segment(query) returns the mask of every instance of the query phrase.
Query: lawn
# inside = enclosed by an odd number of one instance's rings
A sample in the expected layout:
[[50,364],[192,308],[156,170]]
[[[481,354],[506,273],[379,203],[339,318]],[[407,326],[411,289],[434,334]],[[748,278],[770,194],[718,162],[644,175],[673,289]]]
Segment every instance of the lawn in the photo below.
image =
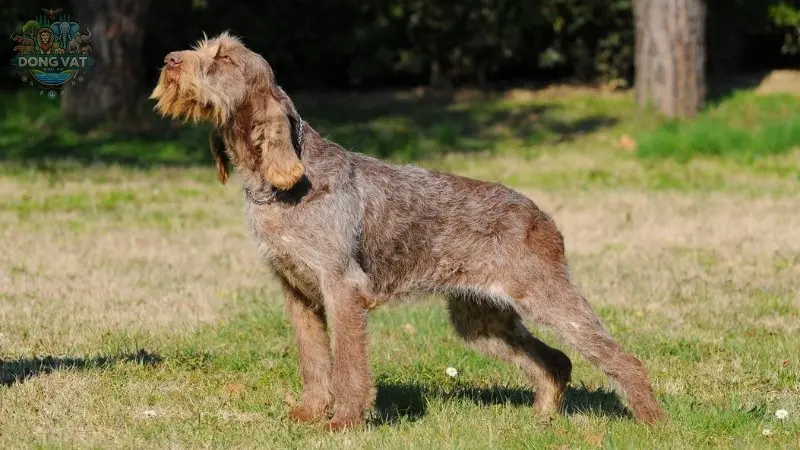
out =
[[[721,101],[694,122],[674,125],[635,110],[630,92],[612,93],[573,87],[555,87],[534,91],[435,93],[299,94],[294,99],[310,124],[348,148],[513,186],[552,214],[564,233],[573,275],[614,336],[645,362],[670,421],[652,428],[635,423],[602,374],[546,330],[534,330],[541,338],[568,352],[575,365],[565,414],[546,426],[535,421],[530,406],[534,393],[514,369],[476,354],[462,345],[449,326],[442,300],[428,297],[374,311],[371,322],[371,360],[378,386],[378,399],[366,430],[335,434],[290,422],[286,414],[300,392],[296,350],[284,317],[279,287],[264,268],[246,234],[239,189],[218,185],[205,144],[205,131],[148,120],[135,133],[107,128],[73,131],[59,124],[54,106],[27,94],[2,94],[0,106],[0,447],[267,448],[594,448],[799,447],[800,438],[800,143],[795,142],[798,99],[742,93]],[[726,132],[699,140],[702,130],[728,126],[747,136],[741,145],[725,146]],[[764,127],[786,133],[760,146]],[[448,377],[446,368],[458,368],[458,377]],[[788,410],[787,419],[776,418],[778,409]]]

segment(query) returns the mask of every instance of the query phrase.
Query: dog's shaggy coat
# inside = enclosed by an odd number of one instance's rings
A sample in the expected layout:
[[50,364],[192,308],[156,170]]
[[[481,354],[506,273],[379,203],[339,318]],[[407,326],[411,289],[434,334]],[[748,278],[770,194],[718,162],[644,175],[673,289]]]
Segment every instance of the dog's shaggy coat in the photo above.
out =
[[458,333],[476,349],[519,366],[536,389],[535,408],[546,416],[561,410],[572,364],[566,355],[535,338],[523,324],[523,320],[551,327],[620,386],[636,419],[651,423],[664,416],[653,395],[645,368],[637,358],[623,351],[604,329],[588,302],[570,280],[562,237],[551,218],[526,197],[503,186],[407,166],[395,166],[345,149],[323,138],[301,120],[291,100],[276,83],[271,68],[261,56],[247,49],[237,38],[226,34],[200,41],[194,49],[169,54],[153,94],[159,113],[177,118],[209,121],[214,129],[210,140],[220,182],[228,180],[228,159],[242,176],[249,228],[267,262],[281,282],[298,346],[303,387],[301,403],[289,415],[298,422],[324,419],[333,412],[325,427],[332,430],[361,426],[375,396],[368,360],[367,318],[369,310],[399,296],[421,292],[439,292],[447,298],[451,319]]

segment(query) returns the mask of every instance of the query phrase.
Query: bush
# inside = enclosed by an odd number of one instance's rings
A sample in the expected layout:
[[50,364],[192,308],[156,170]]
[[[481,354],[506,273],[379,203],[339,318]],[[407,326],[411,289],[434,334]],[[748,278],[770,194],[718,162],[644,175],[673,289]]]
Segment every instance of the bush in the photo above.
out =
[[[167,52],[188,47],[205,33],[213,34],[227,29],[243,37],[250,47],[266,56],[274,67],[282,84],[289,88],[339,88],[429,85],[500,84],[510,81],[547,81],[572,76],[584,81],[616,81],[619,86],[632,82],[634,31],[632,0],[460,0],[456,2],[429,0],[363,0],[264,2],[241,0],[194,0],[150,2],[144,45],[144,62],[151,83]],[[759,49],[758,55],[748,55],[746,45],[750,36],[787,34],[786,52],[797,48],[798,0],[706,0],[708,11],[707,47],[710,70],[722,74],[741,68],[746,57],[760,59],[772,49]],[[11,0],[9,7],[0,10],[0,31],[6,36],[47,7],[52,7],[50,0]],[[1,45],[0,59],[11,59],[13,45]],[[20,83],[13,77],[0,77],[0,83],[16,87]],[[774,48],[780,56],[780,41]]]

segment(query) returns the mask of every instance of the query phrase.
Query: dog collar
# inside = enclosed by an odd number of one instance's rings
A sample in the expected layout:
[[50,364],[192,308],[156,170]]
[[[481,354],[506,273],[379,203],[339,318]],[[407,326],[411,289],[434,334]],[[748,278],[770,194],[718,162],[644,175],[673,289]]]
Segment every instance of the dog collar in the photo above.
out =
[[269,204],[275,201],[277,194],[278,190],[274,187],[270,187],[269,192],[264,198],[256,198],[253,193],[249,188],[243,186],[243,192],[246,199],[250,202],[256,205],[264,205]]
[[295,151],[299,159],[301,156],[302,146],[304,134],[305,122],[302,118],[299,118],[297,126],[297,145]]

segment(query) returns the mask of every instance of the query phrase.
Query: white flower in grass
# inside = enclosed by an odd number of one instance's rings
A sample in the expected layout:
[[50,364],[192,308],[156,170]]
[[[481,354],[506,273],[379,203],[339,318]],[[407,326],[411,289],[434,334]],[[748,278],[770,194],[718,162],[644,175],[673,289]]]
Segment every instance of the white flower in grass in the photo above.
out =
[[787,419],[789,414],[787,410],[783,409],[778,409],[775,413],[776,418],[780,420],[782,420]]
[[458,375],[458,371],[456,368],[452,367],[448,367],[446,370],[446,374],[451,377],[455,377]]
[[764,436],[768,436],[772,435],[772,431],[770,429],[766,428],[762,430],[762,435]]

